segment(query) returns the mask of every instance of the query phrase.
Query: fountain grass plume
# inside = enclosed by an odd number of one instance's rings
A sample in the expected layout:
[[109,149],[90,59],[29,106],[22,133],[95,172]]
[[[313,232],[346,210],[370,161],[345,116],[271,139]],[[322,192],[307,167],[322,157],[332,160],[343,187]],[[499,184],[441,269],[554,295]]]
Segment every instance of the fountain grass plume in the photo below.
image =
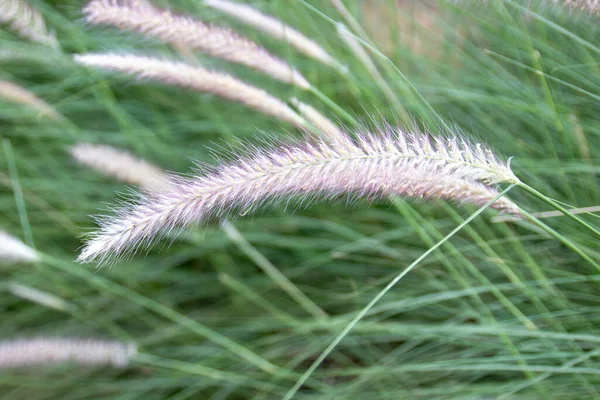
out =
[[130,360],[137,352],[135,345],[126,343],[93,339],[70,338],[39,337],[31,339],[20,339],[0,341],[0,368],[10,368],[29,367],[37,365],[56,364],[60,363],[71,362],[82,365],[97,366],[109,365],[120,368],[127,366]]
[[40,116],[45,116],[55,120],[59,120],[63,118],[54,108],[44,101],[28,90],[12,82],[4,80],[0,80],[0,97],[11,102],[27,106],[38,111]]
[[147,1],[133,0],[92,0],[83,10],[87,22],[91,24],[111,25],[120,29],[135,31],[145,36],[158,39],[163,42],[177,47],[181,46],[202,52],[210,56],[246,66],[261,72],[273,78],[296,86],[302,89],[310,89],[311,86],[301,73],[282,60],[272,55],[265,49],[254,42],[240,35],[228,28],[211,25],[187,16],[176,15],[167,10],[158,9]]
[[93,169],[105,175],[113,177],[120,181],[135,185],[148,190],[162,190],[168,187],[169,184],[167,175],[159,168],[142,159],[135,157],[126,151],[109,146],[85,143],[79,143],[69,149],[72,156],[76,161]]
[[[236,157],[231,161],[207,170],[192,178],[173,178],[173,185],[169,191],[145,195],[138,203],[118,209],[113,217],[99,218],[100,230],[90,236],[77,261],[86,262],[92,261],[111,262],[132,254],[141,248],[147,248],[157,239],[172,232],[219,218],[233,216],[236,211],[245,214],[260,207],[285,203],[295,199],[304,206],[318,199],[333,199],[343,195],[370,198],[386,198],[392,195],[414,198],[439,198],[482,205],[493,199],[499,193],[492,185],[500,182],[517,183],[517,179],[506,162],[501,161],[488,149],[480,144],[473,144],[460,137],[433,137],[418,132],[406,133],[397,128],[385,127],[375,134],[360,132],[355,135],[357,143],[316,141],[276,145],[269,149],[249,149],[249,155]],[[505,212],[518,213],[518,207],[508,199],[502,198],[492,206]]]
[[34,42],[55,48],[59,47],[57,39],[47,28],[43,18],[39,12],[30,6],[23,0],[0,0],[0,23],[8,24],[12,30],[22,37],[30,40]]
[[4,261],[13,262],[34,262],[40,259],[35,250],[28,246],[18,239],[4,231],[0,230],[0,262]]
[[326,65],[333,67],[343,73],[347,73],[347,67],[341,64],[337,61],[321,46],[311,39],[288,25],[273,17],[260,12],[260,11],[246,4],[237,3],[226,0],[205,0],[204,4],[221,11],[240,21],[264,32],[276,39],[283,41],[304,54]]
[[305,120],[283,102],[261,89],[241,81],[228,74],[209,70],[177,61],[172,61],[149,57],[138,56],[129,54],[121,55],[110,53],[76,55],[74,58],[76,62],[87,66],[126,73],[142,79],[148,79],[201,92],[209,93],[244,105],[262,113],[300,127],[305,126]]

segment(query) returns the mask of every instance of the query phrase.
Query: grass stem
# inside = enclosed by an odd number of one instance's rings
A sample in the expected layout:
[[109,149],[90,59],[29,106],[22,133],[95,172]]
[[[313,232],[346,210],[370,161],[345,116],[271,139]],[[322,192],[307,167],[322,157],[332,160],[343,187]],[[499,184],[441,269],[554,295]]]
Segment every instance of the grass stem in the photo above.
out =
[[411,264],[400,273],[366,305],[346,327],[335,338],[330,344],[303,374],[285,396],[282,400],[291,400],[304,383],[345,337],[368,312],[382,298],[401,280],[422,261],[451,238],[486,209],[516,185],[512,184],[503,191],[497,196],[479,209],[442,239],[426,251]]
[[576,215],[565,208],[555,201],[548,197],[531,187],[521,182],[520,181],[519,186],[531,194],[564,214],[564,215],[573,220],[598,236],[600,236],[600,231]]

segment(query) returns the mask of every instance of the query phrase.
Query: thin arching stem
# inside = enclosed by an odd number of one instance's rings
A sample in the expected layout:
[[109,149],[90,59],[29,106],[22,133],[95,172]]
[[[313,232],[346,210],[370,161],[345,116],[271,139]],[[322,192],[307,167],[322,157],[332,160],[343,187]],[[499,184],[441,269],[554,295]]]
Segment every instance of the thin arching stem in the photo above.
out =
[[592,232],[598,236],[600,236],[600,231],[596,228],[573,213],[569,212],[569,210],[565,208],[555,201],[548,197],[531,187],[519,181],[519,186],[536,197],[549,205],[554,208],[562,212],[566,216]]
[[358,125],[356,119],[332,100],[323,93],[313,86],[311,86],[308,90],[320,100],[324,103],[334,111],[348,123],[352,126],[357,127]]
[[532,215],[521,209],[521,213],[526,216],[525,217],[543,230],[578,254],[584,259],[600,271],[600,264],[594,260],[580,248],[574,243],[548,226]]
[[347,335],[381,298],[383,298],[390,290],[422,261],[457,233],[493,203],[515,186],[513,183],[497,196],[474,213],[451,232],[425,252],[411,264],[401,272],[366,305],[344,329],[331,343],[302,375],[284,397],[283,400],[290,400],[304,384],[306,381],[318,367]]

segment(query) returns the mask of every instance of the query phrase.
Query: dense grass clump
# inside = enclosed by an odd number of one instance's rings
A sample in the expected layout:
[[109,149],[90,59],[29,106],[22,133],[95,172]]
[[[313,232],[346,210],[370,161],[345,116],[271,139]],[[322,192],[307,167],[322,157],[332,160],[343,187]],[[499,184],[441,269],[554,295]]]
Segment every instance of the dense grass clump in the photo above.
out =
[[[0,270],[3,290],[0,299],[0,360],[8,360],[0,376],[2,398],[270,399],[590,398],[600,397],[599,221],[593,213],[568,213],[568,209],[599,206],[600,116],[600,24],[590,2],[497,0],[484,2],[344,1],[245,2],[241,12],[230,1],[59,1],[0,1]],[[137,254],[101,269],[74,261],[97,226],[91,215],[109,216],[112,226],[127,223],[140,231],[139,241],[120,230],[122,244],[133,243]],[[206,217],[187,220],[189,209],[157,213],[152,230],[128,217],[179,196],[192,205],[212,205]],[[125,69],[107,65],[105,55],[130,62]],[[96,70],[88,58],[97,56],[112,73]],[[154,60],[161,69],[153,75],[141,60]],[[514,218],[497,219],[495,208],[516,214]],[[102,14],[104,9],[117,10],[118,24]],[[105,223],[100,239],[114,240]],[[181,75],[181,68],[206,74]],[[269,199],[269,213],[257,207]],[[138,12],[146,19],[125,18]],[[153,240],[157,231],[168,240]],[[334,202],[314,202],[324,196]]]

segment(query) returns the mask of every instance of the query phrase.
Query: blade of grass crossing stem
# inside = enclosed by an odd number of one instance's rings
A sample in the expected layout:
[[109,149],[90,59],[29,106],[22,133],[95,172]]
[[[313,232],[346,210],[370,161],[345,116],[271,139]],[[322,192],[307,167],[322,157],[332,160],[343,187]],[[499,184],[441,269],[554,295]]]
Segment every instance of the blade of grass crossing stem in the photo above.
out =
[[600,54],[600,48],[595,46],[566,29],[554,23],[529,9],[518,4],[510,0],[505,0],[505,3],[515,8],[528,14],[534,18],[540,21],[553,29],[569,37],[578,43],[596,53]]
[[[487,286],[492,288],[490,290],[503,305],[507,309],[530,330],[537,330],[536,326],[495,286],[491,283],[489,279],[454,246],[450,242],[446,242],[443,246],[450,254],[454,258],[460,259],[459,264],[466,265],[467,270]],[[436,240],[441,240],[443,236],[439,231],[415,210],[410,206],[400,209],[395,201],[396,208],[400,210],[413,226],[418,226],[420,231],[420,236],[428,246],[433,246]],[[499,329],[498,334],[499,338],[519,365],[523,367],[526,378],[531,379],[535,376],[527,369],[528,365],[526,361],[513,341],[506,333],[503,329]],[[480,306],[483,320],[487,323],[492,325],[499,326],[498,322],[490,308],[477,293],[473,293],[469,296]],[[446,266],[453,277],[463,286],[465,290],[472,286],[463,277],[463,273],[456,268],[446,257],[440,257],[440,261]],[[536,387],[541,398],[547,398],[548,394],[542,388]],[[469,225],[465,225],[463,229],[468,230]],[[461,218],[457,223],[461,223],[464,220]]]
[[[467,270],[482,283],[491,288],[490,291],[506,309],[510,311],[528,330],[537,330],[536,326],[526,315],[521,312],[515,304],[507,297],[466,257],[454,246],[449,241],[443,244],[443,248],[448,250],[451,256],[460,260],[460,265],[465,265]],[[519,365],[525,369],[523,371],[527,379],[532,379],[535,377],[528,368],[528,364],[516,345],[503,329],[498,329],[498,336],[506,348],[515,359]],[[440,240],[443,236],[427,219],[421,216],[414,210],[410,208],[408,214],[415,214],[413,220],[418,225],[423,227],[423,238],[429,246],[433,245],[435,240]],[[491,309],[482,299],[478,294],[474,293],[471,296],[474,300],[481,308],[484,320],[489,324],[499,326],[498,322]],[[442,257],[441,261],[456,271],[452,274],[461,276],[460,282],[463,281],[461,274],[454,266]],[[550,395],[541,387],[535,387],[541,398],[546,398]],[[465,289],[469,288],[469,283],[462,284]],[[466,225],[462,228],[468,232],[469,225]],[[458,223],[462,223],[462,219]]]
[[222,223],[222,228],[230,239],[237,245],[239,249],[267,274],[275,283],[279,287],[293,299],[307,312],[318,319],[327,318],[327,314],[300,290],[267,259],[243,237],[239,231],[228,221],[225,219]]
[[64,261],[51,257],[47,255],[43,255],[43,260],[49,265],[87,281],[92,285],[100,289],[107,290],[119,296],[130,299],[141,306],[158,314],[182,326],[184,326],[203,337],[225,348],[266,372],[276,375],[288,373],[279,367],[271,363],[245,347],[188,317],[179,313],[172,309],[127,288],[117,283],[111,281],[77,266],[73,268],[69,263],[69,267]]
[[539,192],[533,188],[521,182],[519,186],[531,194],[559,211],[561,211],[563,214],[597,235],[600,236],[600,231],[579,217],[573,213],[569,212],[566,208],[562,207],[561,205],[550,198]]
[[523,210],[520,210],[529,220],[556,239],[575,252],[580,255],[583,259],[587,261],[593,266],[600,271],[600,265],[595,261],[587,254],[575,244],[565,237],[557,232],[553,229],[532,215]]
[[250,388],[259,389],[264,389],[267,387],[271,390],[281,389],[265,382],[260,381],[249,376],[245,376],[215,369],[197,364],[189,363],[160,357],[145,353],[139,353],[134,360],[143,365],[152,366],[167,369],[197,376],[201,376],[210,379],[227,383],[236,382]]
[[[513,314],[513,316],[523,324],[527,329],[532,330],[538,329],[534,323],[508,298],[499,290],[493,286],[491,281],[466,257],[454,246],[449,243],[445,243],[442,247],[450,253],[450,256],[460,260],[460,264],[483,284],[488,285],[492,287],[491,292],[504,307]],[[422,226],[430,242],[429,245],[433,245],[435,239],[440,240],[443,235],[431,224],[425,218],[421,217],[419,222]],[[486,304],[481,302],[482,308],[488,312]],[[493,316],[490,312],[490,317],[493,318]],[[482,300],[477,297],[478,301]],[[513,350],[517,350],[512,346]],[[430,239],[429,235],[433,236]],[[516,278],[517,282],[520,279]]]
[[[357,40],[374,53],[373,54],[385,61],[408,87],[416,98],[422,102],[422,104],[417,103],[415,104],[420,110],[419,115],[423,118],[429,120],[429,115],[422,106],[424,105],[436,118],[443,127],[449,131],[451,130],[447,123],[444,120],[435,110],[398,67],[394,63],[390,58],[385,55],[372,45],[361,38],[362,37],[355,36],[356,40]],[[301,4],[322,17],[331,23],[335,25],[339,23],[322,12],[312,5],[303,0],[299,0]],[[310,91],[318,97],[325,96],[316,89],[312,85]],[[333,103],[334,107],[339,108],[338,104]],[[341,110],[342,114],[347,114],[345,111]],[[324,101],[329,99],[325,97]]]
[[600,96],[588,91],[578,87],[566,81],[557,78],[551,75],[547,74],[542,71],[517,61],[511,58],[505,56],[499,53],[487,49],[482,50],[485,54],[504,61],[508,63],[519,67],[532,72],[538,75],[543,74],[547,80],[553,81],[578,92],[586,95],[596,100],[600,100]]
[[[532,304],[536,307],[538,314],[549,315],[552,313],[541,300],[540,296],[534,292],[530,286],[525,284],[522,279],[513,272],[506,263],[498,262],[496,265],[514,285],[520,289],[529,299]],[[499,260],[502,258],[479,234],[470,224],[464,228],[464,233],[472,238],[480,247],[489,258]],[[510,302],[509,298],[507,297],[481,273],[477,269],[477,274],[481,276],[486,283],[486,285],[491,287],[491,292],[499,291],[498,294]],[[568,306],[560,294],[555,294],[552,298],[555,303],[564,310],[568,310]],[[548,324],[552,324],[553,327],[563,332],[568,332],[559,319],[549,318]],[[543,287],[547,287],[549,279],[540,268],[535,267],[539,270],[539,274],[534,275],[542,283]],[[450,206],[445,206],[445,208],[455,221],[460,222],[462,219],[458,213]],[[580,384],[591,389],[592,387],[584,375],[576,377]],[[582,347],[574,343],[568,343],[572,350],[580,354],[584,353]],[[559,349],[554,342],[544,339],[545,346],[558,352]],[[461,252],[460,257],[464,259],[464,262],[471,263]],[[524,314],[522,315],[530,321]],[[516,354],[520,358],[521,354]],[[534,326],[537,331],[538,328]],[[565,361],[567,359],[561,358]]]
[[323,93],[313,86],[309,87],[309,91],[313,94],[320,100],[334,111],[347,122],[352,126],[355,127],[359,126],[355,118],[351,116],[351,115]]
[[27,213],[24,199],[18,177],[17,169],[11,145],[9,139],[3,139],[3,146],[7,160],[9,172],[16,204],[20,221],[24,235],[26,244],[32,248],[35,248],[32,232]]
[[[524,382],[513,389],[509,392],[503,394],[498,397],[498,400],[503,399],[509,398],[516,393],[542,381],[550,377],[555,373],[569,370],[572,367],[587,360],[600,354],[600,349],[595,350],[587,352],[569,361],[564,363],[560,368],[559,366],[559,371],[553,372],[547,372],[539,375],[533,379]],[[578,376],[584,374],[574,374]],[[590,394],[594,397],[594,392]],[[594,389],[593,386],[590,388]]]
[[402,279],[422,261],[451,238],[492,204],[513,188],[516,184],[512,184],[503,191],[497,196],[479,209],[442,239],[431,247],[400,273],[368,303],[331,343],[302,375],[282,400],[290,400],[304,384],[316,369],[354,327],[369,311],[379,300],[383,297]]
[[261,308],[269,313],[280,322],[286,324],[290,324],[298,322],[293,317],[262,297],[246,285],[230,276],[224,273],[219,273],[219,281],[226,287],[230,289],[242,297],[247,301]]

